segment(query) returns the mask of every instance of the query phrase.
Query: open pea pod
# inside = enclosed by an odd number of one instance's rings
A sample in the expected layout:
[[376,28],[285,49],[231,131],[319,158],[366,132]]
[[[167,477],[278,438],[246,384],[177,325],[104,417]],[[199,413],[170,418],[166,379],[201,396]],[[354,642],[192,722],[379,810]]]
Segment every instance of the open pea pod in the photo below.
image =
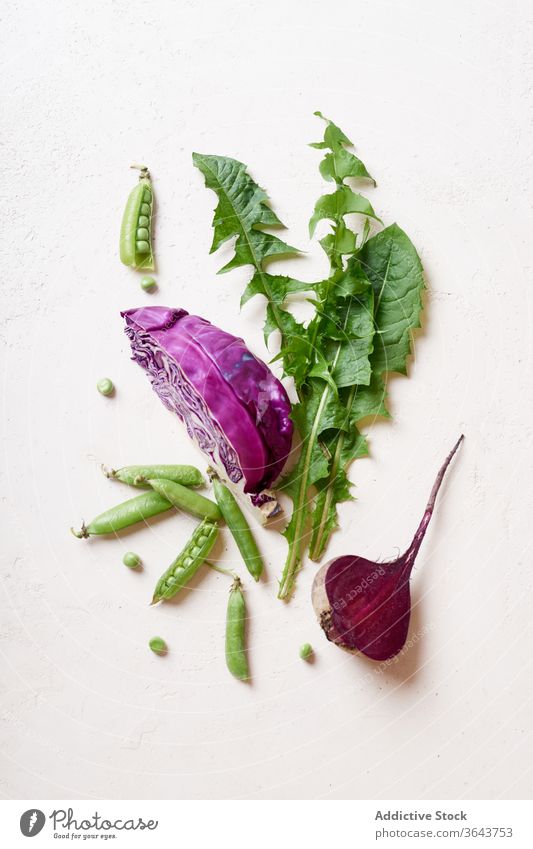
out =
[[152,241],[152,234],[154,199],[149,171],[145,165],[132,165],[131,168],[137,168],[140,172],[139,182],[129,195],[125,208],[122,221],[120,236],[120,260],[125,265],[137,269],[154,270],[155,266]]
[[197,527],[184,547],[158,581],[153,595],[152,604],[156,604],[160,601],[170,599],[191,580],[202,565],[213,547],[218,535],[218,526],[216,522],[206,517]]

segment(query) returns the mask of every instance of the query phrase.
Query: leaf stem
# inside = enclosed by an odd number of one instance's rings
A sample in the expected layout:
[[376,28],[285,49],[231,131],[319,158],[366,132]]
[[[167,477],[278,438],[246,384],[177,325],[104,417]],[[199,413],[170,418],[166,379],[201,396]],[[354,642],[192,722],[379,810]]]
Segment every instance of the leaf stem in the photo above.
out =
[[[290,542],[288,555],[280,582],[278,598],[283,599],[288,599],[292,592],[296,576],[300,566],[303,541],[303,535],[307,515],[306,500],[308,496],[310,467],[312,455],[318,436],[322,415],[329,396],[330,387],[326,384],[319,404],[314,424],[307,443],[303,470],[300,479],[297,498],[294,503],[293,514],[295,518],[294,537]],[[338,256],[338,229],[343,217],[339,211],[334,218],[334,235],[330,258],[330,274],[324,284],[320,293],[321,311],[328,299],[333,276],[338,270],[343,268],[342,256]],[[310,341],[313,349],[317,340],[320,321],[316,321]],[[337,362],[341,348],[339,343],[331,368],[331,373]],[[336,176],[335,182],[338,188],[343,185],[343,181]],[[332,491],[331,486],[327,496],[331,501]],[[332,480],[331,474],[329,480]]]
[[[290,596],[301,559],[302,538],[307,514],[305,507],[305,502],[309,487],[309,477],[312,455],[318,436],[323,412],[328,400],[331,387],[326,383],[320,400],[312,429],[307,442],[303,469],[299,484],[298,495],[293,507],[293,517],[296,516],[294,536],[289,545],[289,552],[280,583],[278,598],[285,599]],[[339,343],[331,366],[332,372],[337,364],[341,349],[341,344]],[[353,402],[353,396],[351,396],[348,410]],[[334,480],[330,474],[329,481]],[[340,436],[343,431],[338,431]]]
[[294,535],[293,539],[289,544],[289,551],[280,582],[278,599],[287,599],[292,591],[301,560],[301,554],[302,540],[306,516],[305,502],[307,497],[309,473],[313,449],[316,441],[321,417],[329,395],[330,387],[326,384],[320,400],[314,424],[307,443],[303,469],[299,484],[297,500],[294,502],[293,515],[295,522]]
[[[326,521],[333,499],[335,482],[340,466],[340,461],[346,433],[339,431],[328,478],[325,488],[325,498],[321,506],[320,519],[312,534],[309,553],[310,559],[314,561],[318,560],[327,544],[326,527]],[[343,215],[338,211],[334,221],[334,235],[330,258],[330,280],[338,270],[344,268],[342,255],[338,255],[338,237],[339,227],[343,220]],[[346,400],[347,420],[356,392],[357,386],[353,385]],[[344,182],[334,170],[334,178],[337,189],[344,187]],[[326,298],[329,293],[329,287],[326,291]],[[322,303],[322,308],[325,303],[325,297]]]
[[[337,438],[336,448],[334,453],[329,477],[325,488],[326,492],[325,497],[320,516],[320,521],[313,533],[310,545],[309,556],[312,561],[318,561],[323,552],[327,541],[327,536],[325,539],[325,531],[326,521],[333,498],[334,486],[337,475],[340,469],[340,460],[345,438],[345,431],[339,431]],[[355,385],[351,387],[346,404],[347,414],[347,418],[349,418],[349,412],[353,403],[357,387]]]

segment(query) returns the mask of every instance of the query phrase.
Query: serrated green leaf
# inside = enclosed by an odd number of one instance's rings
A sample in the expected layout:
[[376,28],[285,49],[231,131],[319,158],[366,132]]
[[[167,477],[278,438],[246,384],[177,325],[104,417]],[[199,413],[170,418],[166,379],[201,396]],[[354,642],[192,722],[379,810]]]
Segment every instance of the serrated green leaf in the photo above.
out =
[[317,499],[312,518],[313,533],[310,547],[311,559],[319,559],[336,524],[336,483],[338,476],[357,457],[352,452],[352,440],[358,423],[365,418],[390,417],[386,407],[385,373],[393,371],[406,374],[412,329],[420,326],[421,295],[424,285],[422,268],[416,250],[404,232],[395,224],[370,239],[357,255],[348,264],[348,271],[355,273],[360,262],[374,290],[376,332],[374,338],[374,351],[370,357],[371,377],[369,386],[354,386],[340,394],[340,400],[344,402],[351,425],[348,437],[344,432],[339,435],[337,445],[338,450],[331,465],[330,476],[323,486],[329,493],[327,498]]
[[218,272],[223,273],[242,266],[253,265],[255,272],[241,299],[241,306],[254,295],[263,294],[267,300],[268,308],[264,330],[266,340],[275,328],[281,331],[283,344],[283,324],[287,324],[287,319],[283,319],[281,306],[287,294],[312,288],[312,284],[306,285],[294,279],[270,274],[263,267],[267,260],[298,253],[298,251],[271,233],[264,233],[262,227],[283,227],[282,223],[269,205],[266,193],[249,175],[243,163],[225,156],[209,156],[193,152],[193,162],[204,176],[206,186],[216,193],[218,201],[213,220],[214,235],[211,250],[215,250],[232,237],[236,237],[234,257]]
[[331,153],[326,154],[319,166],[320,173],[325,180],[339,183],[348,177],[368,179],[375,183],[362,161],[352,153],[345,148],[353,144],[339,127],[319,112],[313,113],[327,122],[323,142],[315,143],[309,145],[317,149],[330,149]]
[[[328,288],[317,335],[324,349],[325,359],[329,364],[332,377],[337,387],[341,388],[355,384],[369,384],[371,371],[369,357],[373,350],[374,322],[374,295],[372,287],[361,268],[352,264],[350,271],[335,274]],[[348,294],[351,290],[357,294]]]
[[302,542],[307,526],[312,506],[312,487],[320,480],[328,476],[331,459],[320,440],[321,435],[332,429],[337,431],[346,429],[349,425],[346,416],[346,411],[337,394],[333,392],[328,384],[316,378],[312,378],[307,381],[305,402],[298,404],[294,407],[292,416],[302,440],[300,455],[297,465],[282,482],[281,487],[293,500],[293,513],[284,534],[289,544],[289,552],[280,584],[278,596],[285,599],[289,597],[292,592],[296,575],[300,567],[301,560]]
[[[293,418],[304,440],[306,434],[313,433],[318,437],[325,431],[331,428],[340,429],[346,429],[348,426],[345,409],[333,392],[320,379],[311,379],[308,384],[305,403],[298,403],[293,408]],[[313,478],[313,484],[317,478]]]
[[313,114],[325,121],[327,125],[324,134],[324,141],[319,143],[313,143],[311,146],[318,148],[329,148],[333,150],[344,145],[352,145],[351,141],[337,125],[317,110]]
[[271,334],[277,328],[281,331],[283,343],[279,354],[273,358],[272,362],[282,359],[284,375],[293,377],[297,390],[306,378],[312,353],[308,332],[304,325],[296,321],[293,315],[285,310],[278,308],[276,316],[274,318],[272,305],[268,304],[264,330],[265,342],[268,346],[268,341]]
[[357,237],[355,233],[347,227],[341,218],[338,223],[334,225],[333,232],[328,234],[320,240],[320,244],[331,262],[332,269],[342,269],[342,257],[353,254],[356,247]]
[[262,294],[273,303],[280,306],[284,303],[288,295],[312,290],[315,288],[315,284],[302,281],[286,276],[278,275],[272,275],[265,272],[262,273],[256,272],[248,284],[241,298],[240,306],[244,306],[255,294]]
[[272,305],[269,301],[266,308],[265,319],[263,327],[263,335],[265,344],[268,348],[268,342],[272,333],[279,328],[279,314],[274,314],[274,310]]
[[314,378],[309,381],[306,402],[293,405],[291,416],[302,439],[298,463],[283,479],[279,488],[299,502],[297,513],[308,510],[306,495],[309,487],[328,475],[329,455],[320,444],[319,439],[321,434],[331,429],[337,432],[348,427],[345,411],[337,396],[322,380]]
[[355,296],[363,293],[368,290],[370,283],[360,263],[354,262],[347,268],[336,273],[332,278],[332,290],[336,298],[342,299],[349,296]]
[[360,247],[365,244],[369,236],[371,228],[370,222],[368,218],[365,218],[363,228],[363,232],[361,238]]
[[376,373],[394,372],[406,374],[408,357],[411,351],[411,336],[414,329],[420,327],[421,295],[424,288],[423,272],[419,257],[411,241],[398,225],[393,224],[367,241],[359,253],[358,258],[373,287],[376,301],[375,318],[377,330],[372,365]]
[[358,213],[372,218],[379,221],[380,220],[377,216],[368,200],[358,193],[354,192],[349,186],[340,186],[335,192],[321,196],[316,203],[313,215],[310,220],[309,225],[310,236],[313,236],[317,224],[320,220],[325,219],[336,221],[346,214]]
[[260,220],[258,223],[262,226],[266,226],[272,228],[277,228],[286,229],[284,224],[280,220],[276,214],[268,204],[268,199],[262,203],[263,208],[263,212]]
[[315,502],[311,524],[312,530],[310,544],[310,556],[312,560],[319,560],[332,533],[338,527],[337,510],[337,504],[353,499],[351,492],[352,485],[347,476],[344,467],[352,460],[368,455],[368,448],[365,437],[355,428],[348,434],[343,434],[344,441],[341,445],[334,434],[327,450],[334,451],[338,448],[340,456],[336,466],[338,470],[334,479],[321,480],[317,485],[318,492]]
[[372,352],[371,342],[374,332],[374,292],[369,285],[366,290],[354,295],[343,297],[337,296],[334,302],[325,306],[326,310],[320,328],[321,336],[344,342],[352,340],[365,340],[369,345],[367,354]]
[[[303,324],[296,321],[292,314],[282,308],[278,308],[274,316],[274,304],[270,302],[267,304],[266,317],[264,328],[265,343],[267,343],[272,332],[277,329],[281,331],[282,335],[287,341],[287,347],[290,346],[291,342],[300,340],[302,342],[307,340],[307,332]],[[280,354],[273,359],[281,359]]]
[[386,406],[387,396],[386,386],[381,375],[377,375],[374,371],[371,376],[370,383],[366,386],[362,386],[358,385],[352,388],[353,392],[353,397],[346,401],[346,413],[354,428],[361,420],[369,418],[391,418]]
[[371,369],[370,358],[373,348],[373,328],[363,337],[348,336],[345,341],[327,340],[325,344],[326,360],[332,362],[331,373],[336,386],[340,389],[354,384],[363,385],[368,385],[371,378]]
[[323,353],[316,349],[313,352],[314,363],[308,373],[310,378],[319,378],[327,383],[335,395],[338,393],[337,385],[330,371],[330,365]]
[[375,186],[375,181],[368,172],[362,161],[352,153],[341,147],[339,150],[326,154],[319,166],[320,173],[326,181],[333,181],[337,183],[348,177],[359,179],[369,179]]
[[269,257],[280,256],[294,254],[298,251],[274,235],[252,230],[243,235],[239,235],[235,244],[235,253],[233,258],[219,270],[219,274],[225,273],[235,268],[252,264],[256,268]]
[[335,356],[335,365],[331,372],[332,380],[338,389],[358,383],[363,385],[369,383],[371,374],[369,359],[369,352],[372,348],[371,336],[369,341],[352,339],[348,342],[341,343],[327,342],[326,347],[326,356]]
[[240,305],[241,309],[251,298],[258,294],[261,294],[268,298],[265,282],[266,272],[261,273],[256,272],[248,283],[244,292],[240,300]]
[[268,226],[283,226],[278,218],[268,204],[268,198],[264,190],[257,185],[248,174],[245,165],[237,160],[226,157],[193,153],[193,163],[204,175],[206,187],[210,188],[216,192],[218,201],[213,220],[214,235],[211,249],[212,253],[231,237],[242,235],[251,230],[257,225]]
[[[309,377],[302,389],[302,401],[295,412],[294,419],[303,440],[302,450],[298,463],[287,484],[287,491],[293,501],[293,514],[285,533],[290,547],[280,586],[280,597],[285,598],[290,595],[300,563],[304,536],[310,513],[317,516],[317,506],[313,506],[312,487],[322,480],[328,480],[332,465],[332,452],[327,449],[328,441],[335,445],[342,431],[346,431],[351,445],[352,421],[346,406],[344,386],[351,386],[355,382],[368,384],[371,380],[370,358],[374,330],[373,307],[374,292],[362,269],[352,265],[349,271],[336,271],[330,280],[324,281],[316,287],[326,310],[310,323],[308,330],[316,363],[317,350],[324,360],[310,372],[317,377]],[[335,512],[335,484],[340,470],[336,470],[331,492],[326,499],[317,501],[318,508],[328,509],[324,521]],[[335,296],[336,284],[340,287],[341,297]],[[334,391],[327,377],[340,389]]]

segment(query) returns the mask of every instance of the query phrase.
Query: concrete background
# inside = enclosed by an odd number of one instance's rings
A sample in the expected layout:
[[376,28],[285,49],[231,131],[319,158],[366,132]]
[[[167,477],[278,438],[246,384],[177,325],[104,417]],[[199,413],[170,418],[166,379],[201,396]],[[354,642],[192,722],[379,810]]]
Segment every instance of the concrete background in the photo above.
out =
[[[121,2],[43,4],[9,2],[4,7],[2,28],[5,125],[3,148],[3,410],[0,719],[0,796],[7,798],[527,798],[532,791],[531,675],[531,463],[532,69],[531,7],[526,3],[339,0],[331,6],[317,2]],[[380,186],[367,194],[387,223],[397,220],[420,249],[430,290],[409,378],[395,378],[389,387],[394,420],[369,429],[372,457],[351,467],[359,501],[342,507],[342,532],[335,535],[329,551],[388,558],[410,541],[437,467],[460,431],[468,437],[445,487],[414,576],[411,648],[387,668],[343,654],[322,637],[308,595],[315,568],[306,564],[293,602],[285,607],[274,597],[286,543],[272,531],[259,537],[268,559],[268,582],[248,587],[253,686],[243,686],[229,677],[223,662],[223,629],[228,583],[224,576],[206,573],[178,603],[148,608],[153,583],[178,550],[195,520],[167,517],[113,540],[75,541],[67,528],[127,495],[100,475],[99,464],[197,459],[179,423],[157,401],[140,369],[130,362],[119,310],[148,303],[185,306],[238,333],[264,358],[259,300],[237,310],[246,271],[215,277],[227,253],[209,257],[212,196],[191,164],[191,150],[230,155],[247,162],[289,229],[288,239],[308,253],[286,269],[310,279],[327,271],[318,243],[308,241],[307,220],[324,185],[317,171],[319,154],[305,145],[322,137],[315,108],[332,117],[351,137]],[[127,166],[135,160],[149,163],[159,202],[156,226],[159,292],[149,297],[116,257],[121,213],[134,179]],[[125,549],[138,550],[146,566],[138,575],[120,564]],[[146,646],[153,633],[166,637],[171,653],[160,660]],[[104,374],[116,381],[117,397],[105,400],[94,387]],[[305,640],[316,646],[315,664],[301,663],[297,647]],[[230,543],[216,549],[221,562],[236,564]]]

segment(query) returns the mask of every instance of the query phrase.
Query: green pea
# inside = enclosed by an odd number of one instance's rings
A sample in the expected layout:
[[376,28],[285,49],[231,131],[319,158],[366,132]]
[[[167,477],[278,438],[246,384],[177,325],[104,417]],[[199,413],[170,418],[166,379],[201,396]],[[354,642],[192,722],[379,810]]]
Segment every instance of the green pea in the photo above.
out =
[[150,249],[150,244],[146,241],[140,240],[142,241],[136,241],[136,248],[138,253],[141,254],[145,254],[149,253]]
[[313,648],[309,643],[305,643],[301,645],[299,652],[300,658],[304,660],[308,660],[313,654]]
[[146,188],[145,188],[143,196],[143,201],[148,204],[151,204],[152,200],[152,193],[150,189]]
[[140,227],[138,227],[136,235],[137,239],[142,240],[148,240],[149,236],[149,234],[148,229]]
[[192,557],[185,557],[183,561],[183,566],[185,567],[189,566],[192,562]]
[[131,552],[126,552],[123,557],[123,564],[132,569],[137,567],[141,564],[141,559],[137,553]]
[[145,202],[141,204],[140,211],[142,215],[146,216],[150,216],[151,211],[150,206],[148,203]]
[[150,219],[146,216],[142,215],[140,215],[138,219],[138,226],[148,228],[150,223]]
[[105,396],[109,396],[113,393],[114,389],[114,385],[112,381],[108,378],[103,378],[97,382],[97,388],[100,393]]
[[160,655],[168,653],[168,648],[166,642],[160,637],[156,636],[150,639],[149,644],[150,649],[155,653]]
[[151,292],[155,289],[157,284],[155,278],[147,276],[142,278],[140,282],[140,285],[143,290],[147,292]]

